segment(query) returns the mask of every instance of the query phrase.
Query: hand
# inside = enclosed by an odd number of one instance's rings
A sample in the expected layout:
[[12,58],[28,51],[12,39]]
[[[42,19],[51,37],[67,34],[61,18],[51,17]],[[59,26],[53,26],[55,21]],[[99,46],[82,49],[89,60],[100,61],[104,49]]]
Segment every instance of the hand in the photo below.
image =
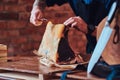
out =
[[81,17],[77,16],[78,17],[72,17],[66,20],[64,23],[65,26],[69,26],[73,28],[76,28],[85,33],[87,33],[87,24]]
[[30,21],[30,22],[36,26],[38,26],[42,24],[42,23],[41,19],[43,15],[42,12],[38,6],[34,6],[31,12]]

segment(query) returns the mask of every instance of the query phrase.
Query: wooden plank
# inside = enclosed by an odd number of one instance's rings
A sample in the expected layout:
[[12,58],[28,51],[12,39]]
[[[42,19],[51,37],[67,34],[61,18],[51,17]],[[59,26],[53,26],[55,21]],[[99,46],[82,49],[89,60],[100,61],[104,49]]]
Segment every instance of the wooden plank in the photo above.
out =
[[0,44],[0,62],[7,62],[7,46],[3,44]]
[[3,80],[39,80],[39,76],[35,74],[31,74],[18,72],[12,72],[8,71],[10,72],[4,72],[0,73],[0,80],[2,79]]
[[6,76],[0,76],[0,80],[24,80],[22,79],[15,78],[7,77],[7,74]]
[[0,57],[0,63],[8,62],[7,61],[7,56],[3,57]]
[[7,55],[7,50],[0,50],[0,57],[8,56]]
[[[69,77],[69,79],[82,80],[105,80],[107,79],[97,77],[97,76],[91,74],[87,74],[86,71],[78,71],[76,72],[72,72],[74,73],[67,74],[67,80]],[[63,72],[59,73],[55,73],[54,76],[59,76],[60,78]]]
[[66,69],[55,67],[47,67],[41,64],[39,64],[39,60],[35,57],[21,57],[23,58],[19,57],[17,58],[11,58],[13,59],[9,58],[8,58],[10,61],[3,64],[4,63],[0,63],[0,69],[3,70],[17,71],[22,72],[34,73],[39,74],[37,73],[43,74],[47,74],[51,73],[55,71],[68,70]]
[[1,44],[0,45],[0,50],[7,50],[7,45]]
[[[8,62],[0,63],[0,70],[5,70],[9,71],[20,72],[28,74],[28,73],[31,74],[31,73],[34,74],[39,74],[39,77],[43,78],[45,74],[49,79],[49,77],[54,76],[54,78],[56,77],[60,77],[63,71],[64,72],[65,70],[69,70],[67,69],[66,69],[55,67],[47,67],[39,63],[39,59],[36,57],[15,57],[11,58],[7,58],[9,59]],[[86,75],[88,74],[84,71],[77,71],[79,72],[75,72],[71,74],[68,74],[67,77],[73,79],[78,79],[89,80],[87,79],[96,80],[105,80],[101,78],[99,78],[97,77],[90,74],[91,75]]]
[[[0,64],[0,69],[3,70],[16,71],[21,72],[34,73],[38,74],[39,73],[38,62],[39,61],[33,60],[35,58],[33,57],[34,58],[28,57],[22,57],[24,58],[18,57],[19,58],[15,57],[17,58],[12,58],[12,60],[10,60],[11,58],[8,59],[11,61],[5,62],[3,63],[5,64],[1,63]],[[29,59],[31,58],[31,60]]]

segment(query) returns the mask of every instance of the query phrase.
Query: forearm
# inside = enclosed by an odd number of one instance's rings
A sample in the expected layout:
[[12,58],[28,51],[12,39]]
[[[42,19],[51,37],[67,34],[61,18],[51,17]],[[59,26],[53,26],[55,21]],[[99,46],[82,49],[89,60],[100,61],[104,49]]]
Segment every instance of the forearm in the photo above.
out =
[[46,3],[45,2],[46,0],[35,0],[33,4],[33,7],[37,6],[42,10],[46,7]]

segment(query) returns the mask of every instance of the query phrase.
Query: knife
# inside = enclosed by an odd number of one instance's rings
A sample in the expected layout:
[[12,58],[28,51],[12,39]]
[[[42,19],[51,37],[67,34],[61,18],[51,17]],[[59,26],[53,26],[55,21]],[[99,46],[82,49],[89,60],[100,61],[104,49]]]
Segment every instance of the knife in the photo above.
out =
[[117,6],[117,1],[115,1],[112,5],[110,9],[110,12],[109,12],[107,20],[103,29],[101,33],[97,43],[94,50],[89,62],[87,70],[87,73],[90,73],[92,70],[95,64],[96,64],[100,57],[103,51],[107,44],[108,40],[109,40],[112,33],[112,28],[110,28],[109,24],[111,23],[115,13]]

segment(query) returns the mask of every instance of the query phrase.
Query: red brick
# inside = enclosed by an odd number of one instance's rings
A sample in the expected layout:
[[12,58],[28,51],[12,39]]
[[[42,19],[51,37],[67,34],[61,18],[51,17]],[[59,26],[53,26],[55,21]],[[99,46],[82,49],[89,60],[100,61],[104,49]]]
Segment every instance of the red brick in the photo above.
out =
[[0,2],[3,3],[4,0],[1,0]]
[[19,5],[15,4],[17,5],[5,5],[5,11],[10,12],[17,12],[15,13],[19,12],[17,13],[24,12],[26,11],[26,5]]
[[40,45],[40,42],[41,41],[32,43],[33,49],[34,50],[38,50]]
[[33,4],[34,0],[28,0],[30,1],[24,0],[18,0],[19,2],[19,4],[25,4],[25,5],[29,3],[29,4]]
[[30,19],[27,24],[28,27],[34,27],[32,28],[37,27],[39,26],[34,26],[31,22],[30,24]]
[[10,12],[0,12],[0,20],[18,20],[18,13]]
[[4,10],[4,5],[0,4],[0,12]]
[[32,5],[28,5],[27,4],[26,9],[27,12],[31,12],[32,8]]
[[20,44],[28,42],[27,41],[27,37],[17,36],[19,37],[15,37],[11,39],[11,44],[15,44],[19,45]]
[[42,35],[38,34],[34,34],[30,35],[30,38],[33,39],[31,40],[35,42],[43,40],[42,39]]
[[9,32],[8,30],[8,35],[6,36],[12,37],[16,37],[20,36],[19,31],[17,30],[10,30]]
[[33,27],[29,27],[23,30],[20,30],[20,34],[23,35],[29,35],[36,34],[40,34],[44,32],[42,31],[41,31],[39,27],[37,28]]
[[32,49],[32,45],[30,43],[26,43],[26,44],[21,45],[21,49],[24,51],[27,51]]
[[25,12],[21,12],[20,14],[19,12],[19,20],[29,21],[30,13]]
[[[8,56],[13,56],[11,57],[15,56],[15,51],[14,47],[12,47],[8,46]],[[18,51],[17,50],[17,52],[18,52]]]
[[8,40],[8,36],[7,38],[0,38],[0,44],[9,44],[10,40],[9,38]]
[[17,4],[18,2],[18,0],[1,0],[2,3],[7,4]]
[[0,39],[4,38],[8,38],[7,34],[8,36],[8,31],[6,31],[0,30],[0,35],[1,33]]
[[27,22],[23,21],[16,21],[12,20],[10,21],[9,21],[7,25],[8,27],[8,29],[21,29],[25,27],[26,27]]
[[0,30],[4,30],[7,29],[7,21],[0,21]]
[[[27,25],[27,29],[25,31],[27,30],[29,34],[30,32],[28,31],[32,29],[33,30],[33,34],[37,34],[41,35],[42,33],[42,36],[44,32],[47,24],[46,22],[42,22],[44,23],[40,26],[34,26],[32,23],[28,22]],[[23,34],[24,34],[24,31],[20,32]],[[26,33],[27,33],[27,32],[26,31]]]

